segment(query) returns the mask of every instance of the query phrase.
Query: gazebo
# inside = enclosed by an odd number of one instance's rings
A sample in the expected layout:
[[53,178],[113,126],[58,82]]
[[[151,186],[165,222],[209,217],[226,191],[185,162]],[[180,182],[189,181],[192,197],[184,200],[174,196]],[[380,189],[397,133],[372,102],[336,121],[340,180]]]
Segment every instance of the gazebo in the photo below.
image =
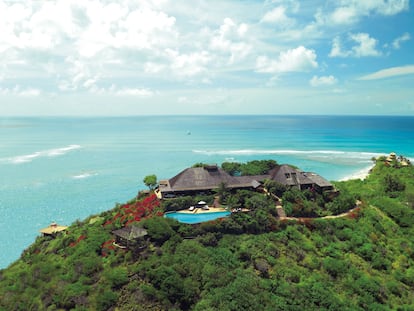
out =
[[142,249],[140,248],[145,248],[145,238],[148,234],[147,230],[143,228],[139,227],[132,225],[134,226],[129,226],[116,230],[112,232],[115,236],[115,240],[114,245],[118,247],[123,249],[132,247]]
[[69,227],[65,226],[61,226],[54,222],[52,222],[49,226],[38,231],[44,235],[42,236],[56,236],[57,233],[64,231]]

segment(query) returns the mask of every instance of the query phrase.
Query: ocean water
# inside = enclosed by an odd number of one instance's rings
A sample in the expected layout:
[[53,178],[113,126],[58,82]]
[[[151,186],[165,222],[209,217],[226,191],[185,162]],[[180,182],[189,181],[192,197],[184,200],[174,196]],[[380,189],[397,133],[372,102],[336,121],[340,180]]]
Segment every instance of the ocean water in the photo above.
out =
[[39,234],[38,230],[49,225],[53,221],[63,225],[68,225],[75,221],[111,208],[118,202],[122,203],[134,197],[138,191],[145,188],[142,179],[149,174],[156,174],[159,179],[170,178],[185,168],[197,162],[218,163],[225,161],[247,161],[255,159],[273,159],[280,163],[290,163],[304,170],[317,172],[330,180],[338,180],[361,175],[369,169],[372,157],[395,152],[414,159],[414,117],[292,116],[144,116],[119,118],[0,118],[0,246],[0,268],[4,268],[17,259],[23,250],[30,245]]

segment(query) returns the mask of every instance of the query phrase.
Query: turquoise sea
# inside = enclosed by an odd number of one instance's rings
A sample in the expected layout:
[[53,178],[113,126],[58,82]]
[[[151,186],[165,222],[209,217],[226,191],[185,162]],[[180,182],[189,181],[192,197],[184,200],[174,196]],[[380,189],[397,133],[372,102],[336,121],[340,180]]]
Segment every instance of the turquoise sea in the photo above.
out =
[[0,118],[0,268],[4,268],[18,258],[23,250],[30,245],[39,234],[38,230],[49,225],[53,221],[64,225],[111,208],[118,202],[124,202],[135,196],[138,191],[145,188],[142,181],[143,177],[149,174],[156,174],[159,179],[168,178],[197,162],[218,163],[225,161],[246,161],[254,159],[273,159],[280,163],[291,163],[305,170],[316,172],[331,180],[356,177],[369,169],[372,157],[395,152],[414,159],[414,117],[320,116],[143,116],[118,118]]

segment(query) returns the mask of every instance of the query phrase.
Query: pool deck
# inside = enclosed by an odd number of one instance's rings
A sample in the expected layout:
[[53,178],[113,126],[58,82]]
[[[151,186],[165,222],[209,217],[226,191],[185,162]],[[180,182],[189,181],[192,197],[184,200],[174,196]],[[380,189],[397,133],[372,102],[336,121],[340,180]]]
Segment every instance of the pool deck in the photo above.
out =
[[[200,208],[195,208],[194,210],[190,210],[188,209],[176,211],[176,213],[191,214],[202,214],[218,212],[222,212],[229,211],[228,209],[221,207],[210,207],[210,205],[208,210],[207,210]],[[250,210],[246,208],[243,208],[237,211],[232,210],[231,212],[233,213],[236,212],[249,212]]]
[[177,211],[177,213],[190,214],[200,214],[207,213],[220,212],[229,211],[226,209],[221,207],[215,208],[217,207],[209,207],[208,211],[201,208],[196,208],[192,211],[188,209],[184,210]]

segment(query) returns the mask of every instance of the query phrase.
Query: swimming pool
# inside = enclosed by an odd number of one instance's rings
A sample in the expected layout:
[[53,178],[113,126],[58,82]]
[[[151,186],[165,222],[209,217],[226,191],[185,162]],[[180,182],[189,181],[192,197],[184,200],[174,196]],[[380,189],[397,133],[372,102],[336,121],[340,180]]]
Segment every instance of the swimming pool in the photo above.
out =
[[221,211],[221,212],[199,213],[190,213],[184,213],[174,212],[165,214],[165,217],[169,218],[173,218],[179,221],[180,222],[190,224],[194,224],[213,220],[224,217],[227,217],[232,213],[228,211]]

